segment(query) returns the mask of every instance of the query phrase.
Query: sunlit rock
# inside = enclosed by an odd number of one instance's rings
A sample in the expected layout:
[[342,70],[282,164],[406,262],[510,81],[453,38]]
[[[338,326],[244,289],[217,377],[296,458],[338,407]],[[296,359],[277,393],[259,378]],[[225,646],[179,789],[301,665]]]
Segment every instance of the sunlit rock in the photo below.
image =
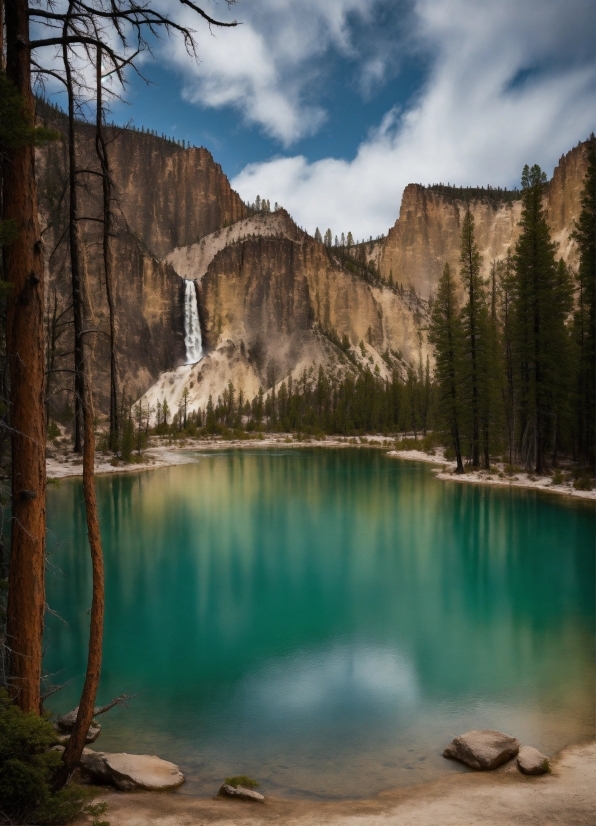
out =
[[519,750],[517,758],[517,763],[519,768],[522,773],[530,775],[540,775],[550,771],[550,763],[548,757],[532,746],[522,746]]
[[443,756],[447,758],[456,759],[477,770],[492,770],[505,763],[517,755],[520,748],[520,742],[515,738],[494,730],[481,730],[468,732],[455,738],[443,752]]

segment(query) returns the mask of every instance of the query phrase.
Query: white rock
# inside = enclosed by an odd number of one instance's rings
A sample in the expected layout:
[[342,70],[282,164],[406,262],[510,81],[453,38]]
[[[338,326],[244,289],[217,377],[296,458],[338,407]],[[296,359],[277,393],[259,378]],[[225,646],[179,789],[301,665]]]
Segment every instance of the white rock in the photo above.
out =
[[220,795],[247,801],[264,803],[265,799],[263,795],[255,791],[255,790],[240,786],[235,787],[224,783],[219,791]]
[[494,730],[480,730],[478,731],[471,731],[455,738],[443,752],[444,757],[460,760],[474,769],[483,770],[488,770],[496,768],[517,755],[521,743],[515,738]]
[[539,775],[548,772],[550,768],[550,763],[548,757],[535,748],[530,746],[522,746],[519,751],[517,758],[517,763],[519,768],[522,773],[530,775]]
[[80,762],[81,768],[96,782],[104,784],[110,784],[123,791],[139,789],[160,791],[177,787],[184,782],[184,776],[176,765],[152,755],[135,755],[124,753],[113,753],[95,752],[89,749],[85,749]]

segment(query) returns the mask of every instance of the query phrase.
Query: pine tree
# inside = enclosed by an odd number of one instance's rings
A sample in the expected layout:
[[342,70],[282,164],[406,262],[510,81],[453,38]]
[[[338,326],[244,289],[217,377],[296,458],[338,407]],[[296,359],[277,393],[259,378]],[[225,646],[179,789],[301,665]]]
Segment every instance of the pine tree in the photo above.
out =
[[431,316],[429,331],[429,339],[435,350],[435,364],[434,377],[437,385],[439,409],[443,422],[450,435],[456,459],[456,473],[463,473],[463,467],[461,445],[461,410],[462,352],[463,332],[456,294],[455,282],[448,263],[446,263],[439,282]]
[[314,238],[316,242],[322,243],[323,239],[320,231],[318,227],[317,227],[315,231]]
[[581,199],[582,209],[572,236],[578,245],[580,262],[577,277],[577,308],[574,314],[573,334],[577,363],[576,390],[577,398],[577,441],[579,458],[589,464],[592,469],[596,469],[596,311],[596,140],[593,133],[587,144],[588,167]]
[[527,466],[533,466],[536,473],[544,473],[544,457],[548,434],[553,425],[553,398],[552,389],[555,383],[563,378],[558,364],[560,355],[557,349],[564,337],[566,310],[560,303],[561,287],[555,259],[555,246],[551,239],[542,204],[546,175],[537,164],[530,168],[525,166],[522,175],[522,200],[521,233],[516,246],[514,261],[516,275],[515,288],[515,334],[520,386],[521,442],[522,456]]
[[515,277],[511,252],[508,250],[507,256],[498,271],[499,285],[499,323],[501,338],[501,349],[504,373],[504,380],[501,391],[507,429],[509,464],[513,463],[514,457],[516,429],[516,399],[514,373],[514,327],[512,307],[514,291],[514,283]]
[[326,231],[324,238],[324,242],[326,246],[330,248],[332,245],[332,234],[330,229],[329,227]]
[[464,364],[465,368],[465,390],[466,402],[469,406],[469,436],[472,464],[474,468],[480,467],[481,423],[482,418],[485,465],[488,466],[488,435],[484,430],[486,423],[487,391],[486,376],[482,371],[486,368],[487,328],[488,318],[484,285],[480,275],[481,257],[475,241],[473,217],[468,207],[462,227],[460,262],[460,277],[467,299],[462,311]]

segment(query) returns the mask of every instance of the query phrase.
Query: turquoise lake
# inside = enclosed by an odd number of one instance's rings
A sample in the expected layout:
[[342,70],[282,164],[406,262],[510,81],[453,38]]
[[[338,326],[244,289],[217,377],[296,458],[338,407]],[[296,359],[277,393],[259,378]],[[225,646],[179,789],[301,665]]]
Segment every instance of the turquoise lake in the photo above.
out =
[[[226,775],[244,773],[259,779],[266,794],[357,798],[463,769],[440,755],[454,735],[473,728],[498,728],[548,753],[594,735],[595,625],[595,506],[531,491],[501,489],[437,481],[428,466],[389,458],[374,450],[253,450],[197,455],[195,464],[97,479],[107,590],[103,672],[99,703],[125,692],[136,695],[126,709],[118,708],[101,718],[103,732],[94,749],[155,754],[178,763],[188,778],[180,793],[213,795]],[[54,614],[47,616],[45,666],[56,682],[71,681],[48,705],[61,714],[76,705],[85,669],[91,587],[81,483],[69,479],[48,488],[48,603]]]

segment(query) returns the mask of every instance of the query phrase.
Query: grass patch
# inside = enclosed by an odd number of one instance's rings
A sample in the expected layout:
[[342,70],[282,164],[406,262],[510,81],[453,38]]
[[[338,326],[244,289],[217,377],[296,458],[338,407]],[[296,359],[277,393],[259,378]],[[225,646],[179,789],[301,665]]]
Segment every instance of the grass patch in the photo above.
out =
[[259,787],[259,782],[248,776],[244,775],[238,775],[240,776],[226,777],[225,779],[225,783],[235,788],[239,786],[246,788],[254,789]]

